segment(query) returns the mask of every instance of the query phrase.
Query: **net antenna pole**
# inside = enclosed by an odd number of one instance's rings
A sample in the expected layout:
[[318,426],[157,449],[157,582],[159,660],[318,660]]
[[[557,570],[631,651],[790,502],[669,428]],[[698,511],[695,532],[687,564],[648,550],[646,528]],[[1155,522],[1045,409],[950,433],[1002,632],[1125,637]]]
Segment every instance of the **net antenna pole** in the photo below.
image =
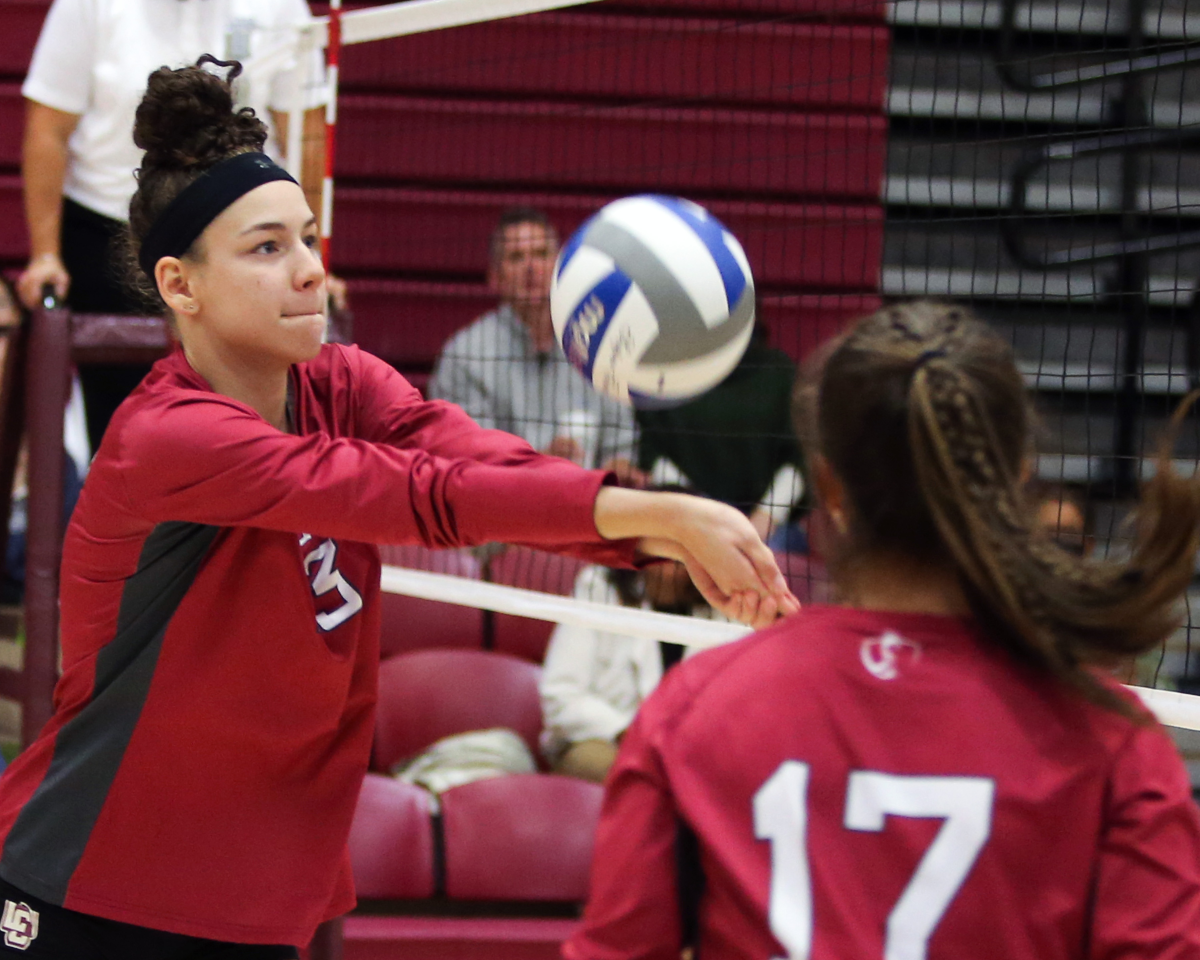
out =
[[339,65],[342,31],[342,9],[341,0],[331,0],[328,18],[326,51],[327,55],[327,95],[325,107],[325,167],[322,185],[321,214],[321,244],[322,260],[328,272],[331,268],[331,245],[333,210],[333,177],[335,157]]

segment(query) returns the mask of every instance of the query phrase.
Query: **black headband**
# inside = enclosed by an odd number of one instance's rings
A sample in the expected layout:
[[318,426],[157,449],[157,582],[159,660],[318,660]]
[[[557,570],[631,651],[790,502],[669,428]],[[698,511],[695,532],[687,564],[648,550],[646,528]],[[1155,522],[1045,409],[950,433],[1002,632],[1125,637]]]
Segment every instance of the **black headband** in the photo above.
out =
[[262,152],[249,152],[236,155],[221,161],[206,171],[177,195],[153,223],[142,242],[138,257],[139,264],[147,276],[153,279],[155,267],[160,258],[168,256],[181,257],[210,223],[231,204],[251,190],[266,183],[281,180],[296,182],[294,178]]

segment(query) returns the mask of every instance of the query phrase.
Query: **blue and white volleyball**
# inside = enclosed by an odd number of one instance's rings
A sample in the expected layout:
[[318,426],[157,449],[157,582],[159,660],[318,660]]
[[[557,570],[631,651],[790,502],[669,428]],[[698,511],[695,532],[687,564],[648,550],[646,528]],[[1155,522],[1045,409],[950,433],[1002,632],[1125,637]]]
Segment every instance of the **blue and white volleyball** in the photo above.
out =
[[551,311],[555,332],[567,357],[596,390],[619,401],[641,407],[670,407],[702,394],[723,380],[740,361],[753,333],[755,293],[749,264],[740,243],[704,207],[680,198],[644,194],[617,200],[604,207],[573,235],[559,254],[551,289]]

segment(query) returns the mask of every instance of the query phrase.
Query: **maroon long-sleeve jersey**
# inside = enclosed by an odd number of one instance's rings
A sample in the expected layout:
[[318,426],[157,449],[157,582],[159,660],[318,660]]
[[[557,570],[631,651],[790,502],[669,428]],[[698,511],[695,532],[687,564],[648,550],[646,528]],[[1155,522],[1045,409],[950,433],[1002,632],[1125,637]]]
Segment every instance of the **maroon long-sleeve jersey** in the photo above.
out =
[[1200,955],[1200,823],[1181,760],[1163,729],[1096,707],[1021,668],[964,620],[815,606],[754,637],[690,658],[674,670],[645,704],[627,735],[608,781],[584,927],[565,947],[566,960],[677,960],[686,929],[702,960],[925,960],[1196,960]]
[[0,780],[0,876],[38,898],[89,914],[185,934],[239,942],[304,943],[319,922],[351,908],[354,894],[344,845],[371,743],[378,654],[379,558],[376,543],[420,542],[437,548],[500,540],[562,550],[621,565],[632,560],[632,544],[602,542],[593,523],[594,498],[605,476],[538,453],[514,436],[480,429],[454,405],[426,401],[389,366],[353,348],[326,346],[314,361],[292,367],[290,390],[294,433],[281,433],[243,403],[215,394],[178,351],[161,361],[117,413],[96,456],[65,538],[61,593],[63,669],[51,722]]

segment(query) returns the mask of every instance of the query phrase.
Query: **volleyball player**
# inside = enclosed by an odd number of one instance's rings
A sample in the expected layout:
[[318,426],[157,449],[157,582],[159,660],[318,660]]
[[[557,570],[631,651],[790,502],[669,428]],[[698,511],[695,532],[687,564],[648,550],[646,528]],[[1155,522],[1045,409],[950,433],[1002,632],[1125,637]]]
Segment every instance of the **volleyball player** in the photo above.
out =
[[607,475],[539,454],[518,438],[480,428],[449,403],[426,402],[388,366],[352,348],[321,344],[325,290],[314,219],[298,184],[260,152],[267,132],[250,110],[234,112],[228,82],[198,68],[154,72],[136,118],[135,141],[146,150],[129,214],[137,264],[177,326],[182,348],[161,362],[113,418],[67,532],[62,571],[62,674],[52,721],[0,781],[0,953],[61,960],[142,960],[293,957],[318,924],[354,905],[345,842],[371,743],[378,649],[378,542],[421,542],[436,548],[498,540],[561,550],[602,562],[630,565],[639,552],[682,558],[714,603],[749,621],[766,622],[795,606],[770,556],[744,517],[705,500],[608,487]]
[[686,944],[701,958],[1040,960],[1200,957],[1200,824],[1182,763],[1165,731],[1099,668],[1159,643],[1177,626],[1177,602],[1191,578],[1200,516],[1200,486],[1172,475],[1167,455],[1146,488],[1131,556],[1124,562],[1086,561],[1055,543],[1020,497],[1023,462],[1030,450],[1029,414],[1020,376],[1005,344],[958,307],[917,303],[885,309],[861,322],[829,356],[818,383],[813,450],[818,494],[838,534],[829,564],[841,604],[811,608],[743,641],[692,657],[671,672],[634,720],[610,774],[583,928],[563,948],[568,960],[677,959]]

